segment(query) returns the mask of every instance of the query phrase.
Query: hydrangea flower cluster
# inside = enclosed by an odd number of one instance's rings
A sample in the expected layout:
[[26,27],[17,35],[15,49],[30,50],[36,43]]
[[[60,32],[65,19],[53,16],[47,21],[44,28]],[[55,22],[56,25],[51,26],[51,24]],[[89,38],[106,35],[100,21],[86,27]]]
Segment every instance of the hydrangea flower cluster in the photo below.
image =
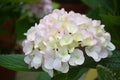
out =
[[68,13],[63,9],[60,10],[56,9],[50,14],[41,19],[39,24],[35,24],[35,26],[31,27],[25,34],[27,38],[23,43],[23,50],[26,56],[24,59],[24,61],[31,67],[35,67],[33,68],[37,69],[41,66],[43,70],[49,73],[50,76],[53,76],[53,70],[55,70],[59,71],[63,73],[67,73],[69,71],[69,67],[70,65],[73,66],[81,65],[84,63],[85,59],[84,55],[86,54],[90,57],[91,57],[97,62],[101,60],[103,58],[105,58],[112,54],[111,51],[115,50],[115,46],[110,42],[111,38],[109,33],[104,30],[104,25],[101,25],[101,22],[97,20],[93,20],[84,15],[77,13],[73,13],[75,12],[71,11]]

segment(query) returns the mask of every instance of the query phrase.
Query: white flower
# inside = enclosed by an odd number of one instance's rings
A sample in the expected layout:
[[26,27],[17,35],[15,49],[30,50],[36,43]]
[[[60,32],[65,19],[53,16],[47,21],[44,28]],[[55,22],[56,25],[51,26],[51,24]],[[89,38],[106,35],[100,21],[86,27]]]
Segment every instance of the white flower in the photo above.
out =
[[84,15],[78,14],[80,13],[75,13],[72,11],[68,13],[63,9],[60,10],[56,9],[50,14],[41,19],[39,24],[35,24],[35,26],[30,28],[25,34],[27,38],[23,43],[23,51],[24,51],[26,56],[24,60],[31,67],[38,68],[42,66],[42,68],[45,72],[49,72],[47,73],[51,76],[55,75],[53,71],[55,70],[59,71],[63,73],[67,73],[69,70],[69,66],[74,66],[81,65],[84,63],[85,59],[84,54],[86,54],[90,57],[91,57],[97,62],[101,60],[103,58],[105,58],[112,54],[112,52],[115,48],[115,46],[109,41],[111,41],[111,37],[109,33],[104,30],[104,25],[101,25],[101,22],[97,20],[93,20]]

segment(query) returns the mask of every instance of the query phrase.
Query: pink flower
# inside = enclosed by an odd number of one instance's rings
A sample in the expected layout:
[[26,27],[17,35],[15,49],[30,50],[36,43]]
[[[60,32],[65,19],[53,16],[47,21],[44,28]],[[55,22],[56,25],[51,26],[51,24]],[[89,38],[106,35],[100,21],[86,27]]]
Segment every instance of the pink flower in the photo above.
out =
[[[56,9],[50,14],[41,19],[39,24],[35,24],[35,26],[30,28],[25,34],[27,38],[23,43],[23,51],[24,51],[26,56],[24,60],[31,67],[37,68],[42,67],[42,69],[50,74],[50,76],[53,76],[54,74],[53,70],[55,70],[59,71],[63,73],[67,73],[69,71],[69,67],[70,65],[73,66],[81,65],[84,63],[85,59],[84,54],[86,54],[90,57],[91,57],[97,62],[104,58],[108,57],[115,48],[115,46],[110,42],[111,38],[109,33],[104,30],[104,25],[101,25],[100,21],[96,20],[93,20],[84,15],[77,13],[75,13],[72,11],[68,13],[63,9],[60,10]],[[85,51],[82,50],[86,49],[85,50]]]

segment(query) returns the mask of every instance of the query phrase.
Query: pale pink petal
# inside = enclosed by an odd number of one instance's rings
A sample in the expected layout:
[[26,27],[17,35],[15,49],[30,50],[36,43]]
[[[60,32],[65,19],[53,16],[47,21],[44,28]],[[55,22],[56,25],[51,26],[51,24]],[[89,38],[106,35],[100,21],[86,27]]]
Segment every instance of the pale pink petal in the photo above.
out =
[[33,49],[33,43],[30,41],[24,41],[23,44],[24,44],[23,49],[23,53],[24,51],[25,55],[27,55],[31,53]]
[[42,63],[42,55],[38,50],[34,50],[33,52],[34,56],[31,63],[31,67],[37,68],[36,69],[40,67]]
[[57,70],[61,68],[61,59],[60,58],[56,58],[54,62],[53,61],[54,65],[53,64],[54,68],[55,69]]
[[71,57],[69,61],[69,64],[73,66],[79,65],[83,64],[85,59],[82,51],[78,49],[76,49],[71,53]]
[[36,28],[34,27],[32,27],[27,31],[28,32],[24,34],[26,35],[28,40],[32,41],[36,39],[35,38]]
[[99,52],[99,56],[102,58],[104,58],[108,57],[109,53],[109,51],[105,49],[102,49],[100,53]]
[[49,69],[53,69],[53,64],[55,60],[55,56],[53,52],[51,51],[49,52],[47,52],[44,56],[44,64],[45,68]]

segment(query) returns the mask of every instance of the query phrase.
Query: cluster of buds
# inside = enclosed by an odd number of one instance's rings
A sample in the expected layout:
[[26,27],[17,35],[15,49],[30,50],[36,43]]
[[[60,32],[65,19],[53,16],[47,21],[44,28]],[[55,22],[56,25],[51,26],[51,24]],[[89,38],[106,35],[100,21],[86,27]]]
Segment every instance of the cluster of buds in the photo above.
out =
[[27,38],[23,43],[23,50],[26,56],[24,59],[27,64],[29,64],[30,67],[33,67],[37,69],[41,66],[43,70],[49,73],[50,76],[53,76],[53,70],[55,70],[59,71],[63,73],[67,73],[69,70],[69,66],[74,66],[81,65],[84,63],[85,59],[84,55],[86,54],[90,57],[91,57],[97,62],[101,60],[103,58],[105,58],[112,54],[112,52],[115,48],[115,46],[110,42],[111,38],[109,33],[104,30],[104,25],[101,25],[101,22],[97,20],[93,20],[84,15],[70,11],[69,13],[67,12],[63,9],[60,10],[56,9],[50,14],[41,19],[39,24],[35,24],[35,26],[31,27],[25,34]]

